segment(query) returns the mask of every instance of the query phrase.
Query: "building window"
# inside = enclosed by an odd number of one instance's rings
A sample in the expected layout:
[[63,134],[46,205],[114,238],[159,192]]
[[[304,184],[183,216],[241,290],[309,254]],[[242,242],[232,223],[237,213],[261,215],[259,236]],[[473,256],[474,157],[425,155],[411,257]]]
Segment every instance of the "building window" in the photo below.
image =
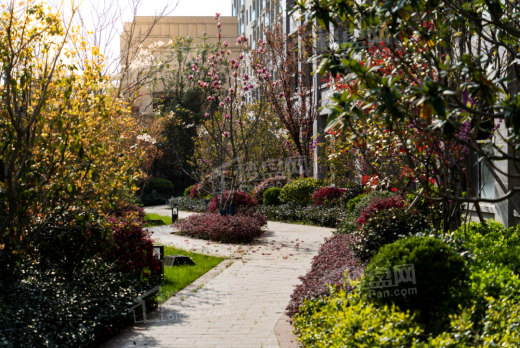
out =
[[248,25],[248,17],[249,19],[248,14],[248,10],[246,10],[246,16],[245,14],[246,19],[246,23],[244,24]]

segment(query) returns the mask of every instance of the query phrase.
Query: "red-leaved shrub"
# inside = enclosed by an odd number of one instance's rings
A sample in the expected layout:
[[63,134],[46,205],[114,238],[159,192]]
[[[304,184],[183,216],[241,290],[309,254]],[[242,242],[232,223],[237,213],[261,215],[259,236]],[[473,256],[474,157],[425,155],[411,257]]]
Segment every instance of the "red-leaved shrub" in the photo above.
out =
[[257,185],[253,191],[252,198],[258,202],[259,204],[263,203],[263,193],[268,189],[272,187],[277,187],[281,188],[289,182],[289,178],[276,176],[265,180],[261,182]]
[[399,196],[392,196],[394,197],[376,199],[367,206],[361,213],[359,217],[356,221],[356,225],[362,225],[367,222],[371,215],[376,212],[383,210],[387,210],[391,208],[402,208],[404,205],[403,197]]
[[[237,191],[235,197],[235,201],[234,205],[235,213],[252,213],[256,212],[256,206],[259,204],[246,193],[241,191]],[[208,208],[208,212],[219,212],[220,195],[212,200]],[[224,201],[225,203],[230,194],[229,190],[224,191]],[[231,197],[224,208],[229,214],[229,209]]]
[[198,190],[199,184],[197,183],[195,183],[192,187],[189,194],[189,197],[193,199],[198,197],[199,193]]
[[312,196],[314,201],[314,205],[321,205],[328,204],[326,205],[334,204],[338,202],[342,194],[346,190],[340,188],[332,187],[324,187],[317,190]]
[[209,240],[226,243],[248,243],[252,241],[263,233],[263,227],[267,225],[267,217],[262,214],[239,214],[232,216],[229,215],[223,216],[217,213],[208,213],[192,215],[185,219],[177,221],[173,226],[179,229],[179,234],[190,237]]
[[127,202],[122,200],[115,204],[115,208],[108,211],[109,215],[113,216],[117,218],[123,218],[123,219],[135,221],[135,222],[144,221],[145,216],[146,214],[144,209],[136,205]]
[[298,278],[303,282],[296,286],[294,291],[291,295],[291,299],[286,309],[287,314],[292,317],[297,313],[304,300],[328,295],[328,286],[334,286],[349,291],[351,290],[349,283],[344,279],[345,271],[348,271],[348,278],[352,280],[360,278],[366,265],[360,263],[348,245],[357,242],[352,235],[336,235],[330,238],[327,238],[321,247],[318,254],[313,258],[310,271],[304,276]]
[[138,223],[131,222],[123,219],[111,219],[110,222],[112,225],[112,236],[113,244],[107,254],[108,258],[116,262],[121,270],[127,272],[133,272],[140,275],[150,276],[150,272],[156,275],[160,270],[160,265],[158,260],[153,254],[153,243],[147,230],[143,230],[142,226]]

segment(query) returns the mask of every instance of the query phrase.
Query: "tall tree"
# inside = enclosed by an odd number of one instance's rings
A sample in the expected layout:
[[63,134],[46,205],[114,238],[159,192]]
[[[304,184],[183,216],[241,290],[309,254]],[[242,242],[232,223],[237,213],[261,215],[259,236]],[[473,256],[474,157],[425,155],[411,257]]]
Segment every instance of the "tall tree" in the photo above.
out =
[[[423,170],[413,174],[414,180],[425,190],[421,196],[429,195],[431,200],[441,202],[445,206],[483,202],[498,203],[506,200],[519,212],[518,204],[514,196],[519,190],[514,183],[519,177],[520,161],[517,149],[520,132],[520,96],[516,82],[520,76],[518,65],[520,32],[517,28],[519,12],[517,3],[486,1],[479,2],[433,1],[398,1],[353,3],[312,1],[298,1],[295,8],[327,30],[338,26],[340,20],[354,33],[364,33],[368,30],[388,33],[383,47],[381,40],[372,43],[376,50],[389,50],[389,61],[395,70],[388,76],[377,66],[370,67],[371,56],[366,47],[359,46],[360,41],[367,42],[368,38],[342,42],[322,56],[320,72],[330,71],[334,77],[339,73],[346,83],[356,87],[355,92],[346,91],[335,94],[329,128],[350,124],[355,120],[372,120],[396,135],[409,124],[428,138],[428,145],[433,146],[447,139],[478,155],[481,162],[486,164],[496,181],[499,195],[494,198],[479,197],[473,189],[473,196],[465,195],[463,190],[451,188],[434,192],[435,187],[428,184],[428,172],[441,164],[432,156]],[[463,168],[458,165],[445,171],[447,181],[453,181]],[[403,150],[408,153],[418,146],[415,139],[403,139]],[[486,150],[478,141],[485,138],[490,140]],[[414,192],[410,186],[401,188]],[[363,112],[370,107],[372,112]],[[469,131],[463,131],[469,125]]]
[[284,33],[281,23],[276,22],[270,28],[266,27],[262,28],[266,40],[258,39],[258,48],[251,50],[248,59],[257,84],[261,87],[261,96],[269,101],[272,110],[286,130],[294,146],[300,160],[300,176],[310,175],[312,150],[314,143],[313,135],[314,129],[314,122],[317,117],[317,108],[316,101],[313,97],[313,85],[312,64],[308,63],[313,53],[311,40],[312,36],[308,26],[303,25],[298,28],[296,35],[289,37]]
[[[2,60],[0,87],[0,231],[0,271],[1,291],[6,292],[12,280],[15,266],[20,256],[29,251],[42,233],[49,227],[71,226],[86,223],[91,212],[106,209],[121,189],[131,185],[132,180],[139,177],[138,163],[142,154],[138,144],[134,146],[136,139],[128,109],[122,101],[110,93],[110,80],[102,75],[102,59],[84,61],[82,72],[75,62],[87,51],[95,55],[98,50],[84,41],[70,25],[64,26],[59,14],[47,11],[43,5],[35,2],[13,2],[7,4],[0,16],[0,56]],[[77,8],[72,4],[73,15]],[[79,44],[75,50],[72,42]]]

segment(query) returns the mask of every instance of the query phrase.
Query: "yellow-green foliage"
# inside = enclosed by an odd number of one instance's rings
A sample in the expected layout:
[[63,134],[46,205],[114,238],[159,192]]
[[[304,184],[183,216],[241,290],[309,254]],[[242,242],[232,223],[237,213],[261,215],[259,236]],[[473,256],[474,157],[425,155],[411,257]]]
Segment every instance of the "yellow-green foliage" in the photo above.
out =
[[410,314],[401,312],[394,306],[390,307],[377,308],[370,304],[366,303],[357,295],[347,294],[342,291],[326,299],[307,300],[302,307],[300,314],[296,314],[294,325],[301,335],[299,339],[303,342],[305,347],[330,348],[330,347],[361,348],[386,347],[409,347],[415,343],[422,331],[414,322]]
[[438,335],[426,336],[422,327],[417,323],[413,315],[399,311],[398,307],[378,307],[368,303],[357,293],[347,295],[345,292],[338,292],[327,298],[321,298],[306,301],[295,318],[294,326],[301,342],[307,347],[382,348],[398,347],[415,348],[464,348],[520,347],[520,305],[517,300],[504,295],[496,299],[492,297],[485,297],[486,306],[483,313],[478,311],[478,306],[472,305],[463,309],[460,314],[450,316],[450,324],[448,329]]
[[323,181],[312,178],[300,178],[289,183],[283,187],[279,197],[280,201],[286,203],[290,202],[304,205],[311,203],[312,199],[311,197],[314,192],[325,185]]

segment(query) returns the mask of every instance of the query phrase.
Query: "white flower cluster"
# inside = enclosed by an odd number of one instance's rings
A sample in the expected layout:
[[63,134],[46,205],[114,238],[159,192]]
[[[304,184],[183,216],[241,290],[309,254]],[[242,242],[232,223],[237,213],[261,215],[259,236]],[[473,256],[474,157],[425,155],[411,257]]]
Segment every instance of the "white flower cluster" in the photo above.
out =
[[146,68],[150,66],[154,63],[155,58],[152,53],[148,50],[144,49],[145,50],[141,49],[138,53],[134,60],[131,62],[130,67],[131,69],[135,69]]
[[141,134],[143,135],[138,135],[137,138],[138,140],[146,142],[153,144],[157,143],[156,142],[156,140],[149,135],[147,134]]

